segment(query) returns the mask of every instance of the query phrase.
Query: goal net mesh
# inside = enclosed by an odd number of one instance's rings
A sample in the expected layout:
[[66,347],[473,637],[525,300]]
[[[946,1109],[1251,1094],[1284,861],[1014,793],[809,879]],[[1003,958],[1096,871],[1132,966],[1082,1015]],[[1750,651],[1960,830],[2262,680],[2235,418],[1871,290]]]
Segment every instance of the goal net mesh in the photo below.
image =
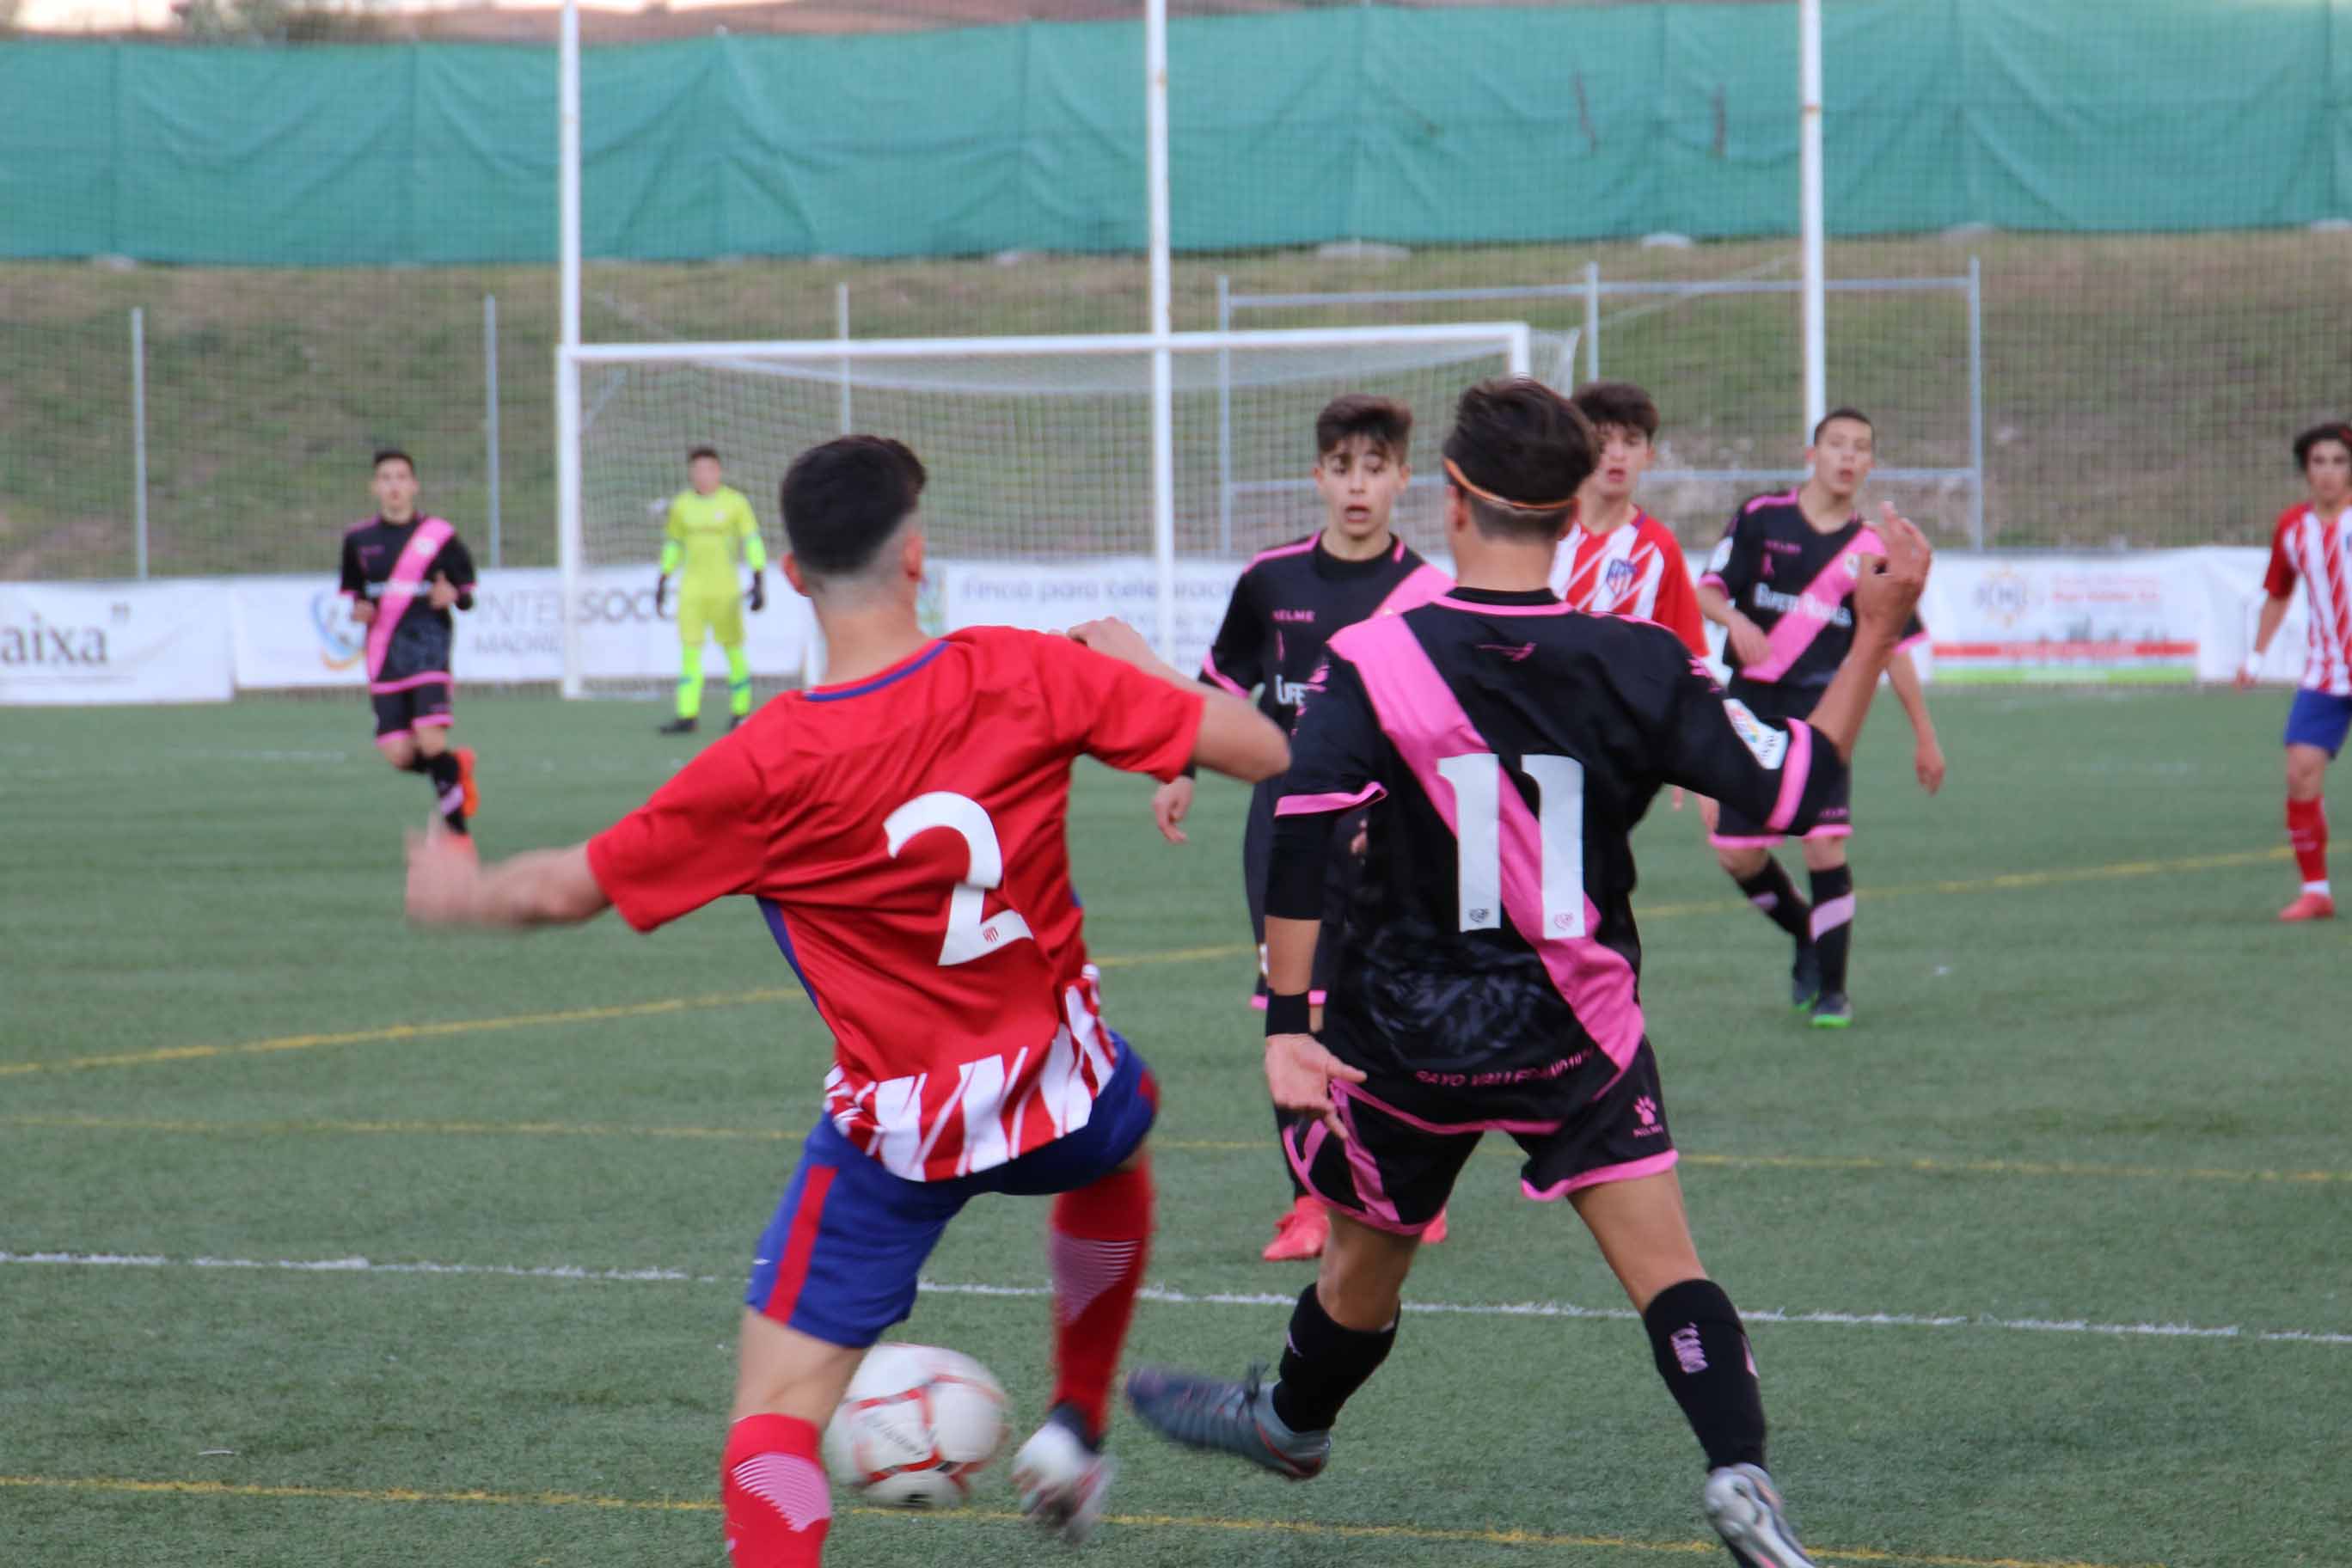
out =
[[[850,430],[891,436],[912,446],[930,474],[924,503],[930,552],[940,559],[1061,561],[1153,552],[1151,353],[1142,348],[1107,353],[1030,352],[1016,339],[879,358],[812,343],[763,345],[748,353],[647,345],[641,359],[610,347],[582,367],[583,564],[591,568],[655,561],[669,500],[684,486],[688,451],[704,444],[719,449],[730,482],[750,497],[772,549],[781,544],[777,484],[794,455]],[[1175,544],[1180,557],[1239,558],[1320,525],[1312,481],[1315,417],[1328,401],[1348,392],[1394,397],[1414,411],[1413,454],[1432,477],[1454,400],[1466,384],[1512,369],[1511,341],[1503,333],[1433,342],[1367,331],[1308,346],[1251,344],[1246,338],[1190,333],[1171,357]],[[1399,530],[1419,547],[1437,541],[1437,486],[1423,476],[1398,509]],[[1535,353],[1535,368],[1564,358],[1557,346]]]

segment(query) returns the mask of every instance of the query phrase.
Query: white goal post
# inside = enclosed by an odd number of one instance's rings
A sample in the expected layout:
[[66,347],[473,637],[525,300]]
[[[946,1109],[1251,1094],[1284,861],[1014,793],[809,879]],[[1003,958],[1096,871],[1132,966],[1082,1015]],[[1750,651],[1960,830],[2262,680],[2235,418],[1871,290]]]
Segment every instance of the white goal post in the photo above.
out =
[[1357,390],[1400,396],[1417,411],[1423,451],[1444,428],[1461,386],[1487,375],[1530,374],[1533,335],[1524,321],[1251,331],[947,338],[570,344],[557,349],[558,532],[563,622],[563,695],[583,697],[595,678],[582,633],[589,570],[651,561],[659,547],[659,503],[683,485],[686,450],[707,442],[720,447],[731,483],[747,491],[772,545],[782,542],[774,484],[792,457],[814,443],[856,428],[908,440],[933,473],[926,500],[934,555],[1077,563],[1108,554],[1152,558],[1158,572],[1150,634],[1164,657],[1174,652],[1181,497],[1205,497],[1184,508],[1188,552],[1210,558],[1234,551],[1234,497],[1259,510],[1243,520],[1262,531],[1289,521],[1312,464],[1313,416],[1329,397]]

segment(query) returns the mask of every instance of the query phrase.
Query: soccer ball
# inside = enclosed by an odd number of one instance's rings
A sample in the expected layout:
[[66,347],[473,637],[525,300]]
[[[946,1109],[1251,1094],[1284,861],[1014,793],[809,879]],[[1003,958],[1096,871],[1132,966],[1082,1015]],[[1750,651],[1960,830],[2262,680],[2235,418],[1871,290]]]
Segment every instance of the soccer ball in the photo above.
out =
[[824,1434],[823,1455],[833,1481],[873,1504],[912,1509],[950,1508],[969,1501],[972,1478],[996,1458],[1007,1434],[1007,1396],[992,1373],[977,1361],[949,1349],[901,1342],[883,1342],[870,1351]]

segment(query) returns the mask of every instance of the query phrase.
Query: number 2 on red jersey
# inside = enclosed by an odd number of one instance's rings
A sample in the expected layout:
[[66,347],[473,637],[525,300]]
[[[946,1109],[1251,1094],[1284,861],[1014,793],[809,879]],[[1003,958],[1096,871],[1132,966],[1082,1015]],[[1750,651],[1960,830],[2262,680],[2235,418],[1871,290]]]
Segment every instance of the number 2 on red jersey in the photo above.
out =
[[949,896],[946,933],[939,962],[941,968],[972,962],[1017,941],[1034,940],[1024,918],[1010,908],[983,921],[984,896],[1003,882],[1003,862],[999,837],[986,810],[977,801],[954,792],[936,791],[919,795],[895,809],[884,822],[889,856],[896,859],[907,843],[919,834],[935,828],[945,828],[963,839],[969,857],[969,869]]

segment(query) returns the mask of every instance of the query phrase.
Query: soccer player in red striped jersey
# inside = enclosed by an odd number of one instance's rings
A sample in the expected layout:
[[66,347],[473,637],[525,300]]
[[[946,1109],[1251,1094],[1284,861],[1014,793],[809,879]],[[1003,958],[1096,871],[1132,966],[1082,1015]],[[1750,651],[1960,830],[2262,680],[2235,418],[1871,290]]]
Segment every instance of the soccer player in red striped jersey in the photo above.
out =
[[[1774,721],[1806,716],[1850,649],[1856,630],[1852,597],[1867,557],[1885,551],[1885,540],[1859,513],[1855,500],[1874,464],[1874,431],[1866,415],[1849,407],[1832,410],[1818,424],[1805,456],[1813,474],[1797,490],[1751,499],[1736,513],[1697,586],[1702,612],[1727,628],[1731,695],[1760,718]],[[1810,875],[1811,904],[1801,899],[1771,853],[1783,834],[1735,806],[1701,803],[1719,863],[1757,909],[1794,941],[1791,1000],[1816,1028],[1848,1028],[1853,1017],[1846,984],[1855,898],[1845,843],[1853,829],[1849,802],[1841,798],[1803,837],[1802,856]],[[1927,636],[1915,617],[1885,670],[1915,732],[1915,774],[1929,795],[1940,789],[1947,766],[1908,649]]]
[[680,771],[642,806],[587,842],[481,867],[436,836],[412,844],[406,904],[416,921],[511,927],[581,922],[611,907],[646,932],[725,896],[750,895],[835,1041],[822,1117],[758,1251],[746,1296],[733,1419],[720,1469],[727,1543],[735,1568],[806,1568],[819,1563],[831,1511],[819,1437],[866,1349],[914,1306],[919,1270],[950,1219],[980,1193],[1055,1195],[1051,1222],[1057,1376],[1049,1418],[1015,1458],[1013,1478],[1027,1512],[1065,1539],[1082,1539],[1099,1515],[1112,1468],[1101,1450],[1108,1392],[1146,1262],[1153,1199],[1144,1146],[1157,1092],[1143,1059],[1102,1021],[1064,836],[1072,763],[1080,754],[1167,780],[1191,761],[1252,782],[1278,773],[1288,762],[1283,732],[1247,705],[1170,669],[1121,622],[1095,622],[1065,637],[994,627],[929,637],[916,616],[925,547],[916,507],[926,476],[913,453],[895,440],[847,436],[801,454],[782,481],[789,581],[811,599],[828,649],[833,684],[778,698]]
[[2303,883],[2299,896],[2280,913],[2287,922],[2330,919],[2336,914],[2327,871],[2324,779],[2328,763],[2338,754],[2352,726],[2352,423],[2335,421],[2302,432],[2292,448],[2308,488],[2307,498],[2284,510],[2276,523],[2252,656],[2239,676],[2241,687],[2252,686],[2255,669],[2284,620],[2297,580],[2303,583],[2309,604],[2309,655],[2284,731],[2287,783],[2286,825]]
[[1670,530],[1638,504],[1634,492],[1654,456],[1660,411],[1644,389],[1625,382],[1595,382],[1579,389],[1570,400],[1592,424],[1602,446],[1597,468],[1580,491],[1578,522],[1558,547],[1551,577],[1552,591],[1572,608],[1591,613],[1627,616],[1664,626],[1702,659],[1707,653],[1703,618],[1679,543]]

